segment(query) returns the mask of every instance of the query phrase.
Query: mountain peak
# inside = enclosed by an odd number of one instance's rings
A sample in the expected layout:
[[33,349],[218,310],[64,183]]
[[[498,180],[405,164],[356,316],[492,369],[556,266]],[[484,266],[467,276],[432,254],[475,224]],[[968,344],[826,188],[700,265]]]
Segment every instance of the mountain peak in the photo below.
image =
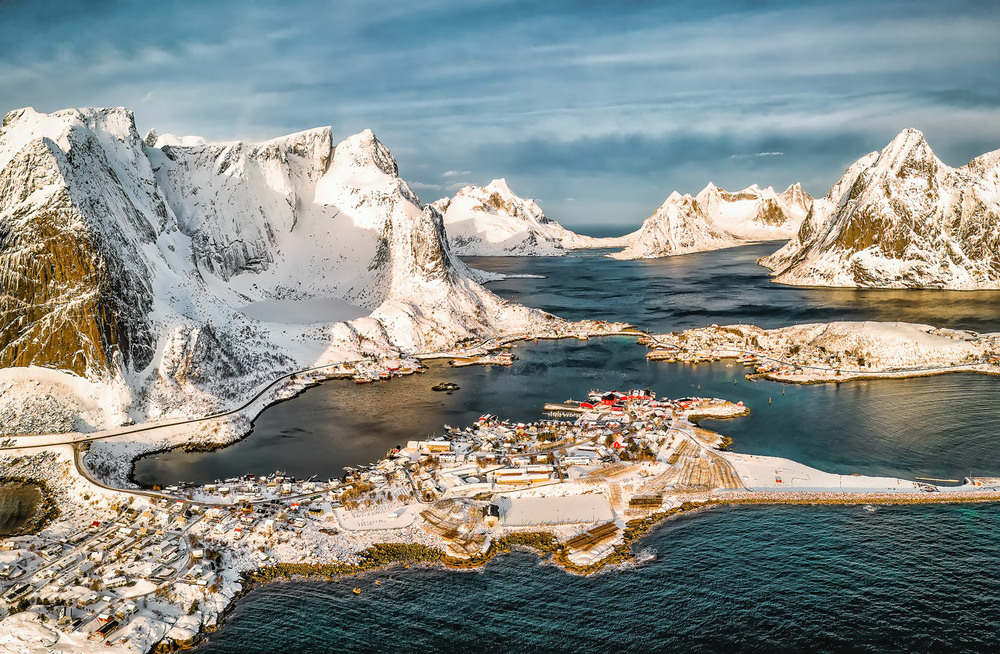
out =
[[940,163],[927,143],[922,131],[912,128],[908,128],[903,130],[879,152],[878,166],[885,166],[894,171],[900,171],[907,167],[907,163],[922,162],[927,162],[936,164]]
[[513,195],[513,193],[506,182],[505,178],[498,178],[492,180],[487,186],[486,188],[500,193],[503,195]]
[[881,152],[871,153],[851,165],[789,244],[763,261],[780,283],[815,286],[969,289],[1000,288],[1000,258],[994,240],[999,212],[997,188],[1000,177],[994,163],[1000,162],[986,154],[957,171],[937,160],[920,130],[904,129]]
[[398,166],[390,151],[379,141],[371,129],[366,129],[359,133],[351,136],[336,146],[335,159],[337,163],[349,162],[352,167],[361,168],[374,167],[392,177],[398,177]]

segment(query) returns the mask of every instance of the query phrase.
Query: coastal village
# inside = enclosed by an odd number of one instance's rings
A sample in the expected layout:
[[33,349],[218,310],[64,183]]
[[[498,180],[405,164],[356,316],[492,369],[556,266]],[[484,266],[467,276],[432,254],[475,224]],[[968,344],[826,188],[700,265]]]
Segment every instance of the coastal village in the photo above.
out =
[[[103,495],[105,518],[89,521],[57,538],[47,532],[4,539],[0,544],[0,596],[17,627],[0,633],[0,646],[12,635],[79,651],[108,646],[139,652],[188,646],[216,627],[235,598],[256,582],[295,574],[343,576],[394,563],[443,563],[458,567],[481,564],[497,552],[524,545],[550,556],[570,571],[583,574],[629,559],[631,544],[653,524],[680,511],[716,503],[795,501],[941,501],[933,495],[969,500],[996,499],[999,479],[968,479],[963,486],[944,488],[904,480],[827,474],[786,460],[727,452],[728,438],[696,426],[698,417],[736,417],[749,412],[741,403],[709,398],[659,398],[649,389],[594,392],[584,399],[544,404],[551,419],[516,424],[488,414],[464,429],[446,426],[441,435],[400,445],[375,464],[346,469],[343,478],[299,480],[280,474],[225,479],[206,485],[179,484],[155,491],[121,491]],[[359,580],[355,593],[378,591]]]

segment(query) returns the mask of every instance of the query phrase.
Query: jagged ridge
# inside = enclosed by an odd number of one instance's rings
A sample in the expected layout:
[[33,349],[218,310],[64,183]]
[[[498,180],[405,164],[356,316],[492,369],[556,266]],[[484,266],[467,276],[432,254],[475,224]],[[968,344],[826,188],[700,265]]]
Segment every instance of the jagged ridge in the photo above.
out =
[[431,204],[443,214],[450,247],[456,254],[466,256],[560,256],[573,249],[623,247],[629,243],[625,238],[596,238],[572,232],[546,216],[535,200],[522,198],[510,190],[505,179],[494,179],[484,187],[466,186],[459,190],[454,197],[441,199]]
[[[46,366],[85,376],[93,382],[120,387],[123,406],[108,407],[106,416],[130,415],[137,420],[209,410],[280,372],[369,351],[427,351],[467,336],[523,331],[554,317],[505,302],[474,282],[472,272],[450,253],[440,212],[423,206],[401,178],[391,152],[368,129],[335,145],[329,126],[259,143],[209,144],[200,139],[137,134],[132,113],[121,108],[70,110],[45,115],[26,108],[7,115],[0,133],[0,316],[0,367]],[[347,301],[351,317],[370,313],[345,325],[330,312],[289,324],[280,310],[242,312],[271,303],[318,300]]]
[[882,151],[870,153],[852,164],[824,198],[818,201],[793,240],[760,263],[772,269],[776,282],[799,285],[854,287],[981,289],[1000,288],[1000,150],[985,154],[956,170],[938,160],[920,131],[908,128],[899,133]]

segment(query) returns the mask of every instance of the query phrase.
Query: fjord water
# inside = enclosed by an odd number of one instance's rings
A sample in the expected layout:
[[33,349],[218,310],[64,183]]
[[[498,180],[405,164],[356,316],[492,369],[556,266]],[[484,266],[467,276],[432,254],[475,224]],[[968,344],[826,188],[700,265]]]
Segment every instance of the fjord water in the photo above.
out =
[[669,521],[637,545],[643,564],[590,577],[575,577],[518,552],[496,558],[481,571],[459,572],[430,569],[391,570],[332,582],[278,583],[257,590],[244,599],[222,629],[196,650],[200,654],[230,654],[362,652],[575,652],[990,651],[1000,635],[1000,507],[993,505],[935,506],[791,506],[718,508]]
[[[984,651],[1000,638],[1000,507],[991,506],[731,507],[682,516],[657,529],[639,545],[644,564],[587,578],[573,577],[524,553],[499,557],[481,571],[393,570],[341,581],[273,584],[248,595],[220,631],[196,650],[204,654],[275,652],[460,651],[762,651],[810,649],[864,651]],[[361,387],[349,382],[329,382],[264,412],[247,440],[215,453],[165,454],[138,462],[136,477],[146,483],[191,479],[195,481],[279,467],[301,477],[338,474],[340,465],[371,461],[397,442],[440,431],[442,422],[462,427],[486,411],[521,421],[538,418],[544,401],[578,398],[589,389],[647,385],[666,397],[699,394],[746,401],[753,413],[746,418],[705,424],[733,437],[736,451],[787,456],[828,471],[958,478],[968,473],[1000,475],[1000,379],[966,374],[907,380],[800,386],[745,381],[742,367],[720,363],[695,366],[647,361],[633,338],[609,338],[520,344],[512,367],[451,369],[437,363],[428,374]],[[649,262],[614,262],[590,253],[560,259],[470,259],[472,265],[496,271],[549,275],[544,279],[512,279],[490,285],[497,294],[574,319],[594,317],[623,320],[657,331],[743,321],[767,326],[842,319],[902,320],[983,331],[1000,330],[1000,294],[796,289],[772,285],[754,261],[775,246],[752,246]],[[445,379],[462,386],[453,396],[431,392],[428,387]]]
[[[649,386],[662,396],[710,395],[745,402],[753,410],[749,418],[705,424],[733,437],[736,451],[786,456],[832,472],[960,478],[970,472],[1000,475],[1000,453],[995,446],[1000,430],[1000,379],[974,375],[956,375],[899,381],[855,382],[839,385],[786,386],[769,382],[746,382],[741,367],[723,363],[694,366],[645,361],[645,350],[632,338],[612,337],[583,341],[569,340],[519,344],[514,366],[453,369],[435,362],[429,373],[371,385],[331,381],[263,412],[248,439],[215,452],[170,452],[140,459],[133,472],[137,482],[146,485],[191,481],[201,483],[248,473],[267,473],[280,469],[301,478],[337,476],[344,466],[373,462],[395,445],[441,431],[443,424],[465,427],[486,412],[519,421],[539,419],[544,402],[583,398],[589,390]],[[573,319],[597,317],[626,321],[656,331],[744,321],[767,326],[837,319],[901,320],[983,331],[1000,330],[1000,292],[866,291],[792,288],[773,284],[754,260],[774,250],[773,243],[650,261],[615,261],[591,252],[551,258],[473,258],[469,264],[497,272],[546,275],[544,279],[514,278],[489,285],[499,295]],[[429,390],[438,381],[455,381],[462,389],[450,395]]]

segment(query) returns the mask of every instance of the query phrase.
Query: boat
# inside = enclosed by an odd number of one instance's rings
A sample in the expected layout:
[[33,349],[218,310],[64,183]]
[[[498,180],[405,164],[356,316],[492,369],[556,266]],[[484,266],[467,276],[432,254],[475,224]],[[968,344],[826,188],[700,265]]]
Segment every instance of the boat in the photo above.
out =
[[432,387],[431,386],[431,390],[440,392],[445,391],[449,392],[461,389],[458,385],[452,382],[442,382]]
[[356,587],[353,588],[353,593],[356,595],[360,595],[362,591],[361,590],[360,588]]

